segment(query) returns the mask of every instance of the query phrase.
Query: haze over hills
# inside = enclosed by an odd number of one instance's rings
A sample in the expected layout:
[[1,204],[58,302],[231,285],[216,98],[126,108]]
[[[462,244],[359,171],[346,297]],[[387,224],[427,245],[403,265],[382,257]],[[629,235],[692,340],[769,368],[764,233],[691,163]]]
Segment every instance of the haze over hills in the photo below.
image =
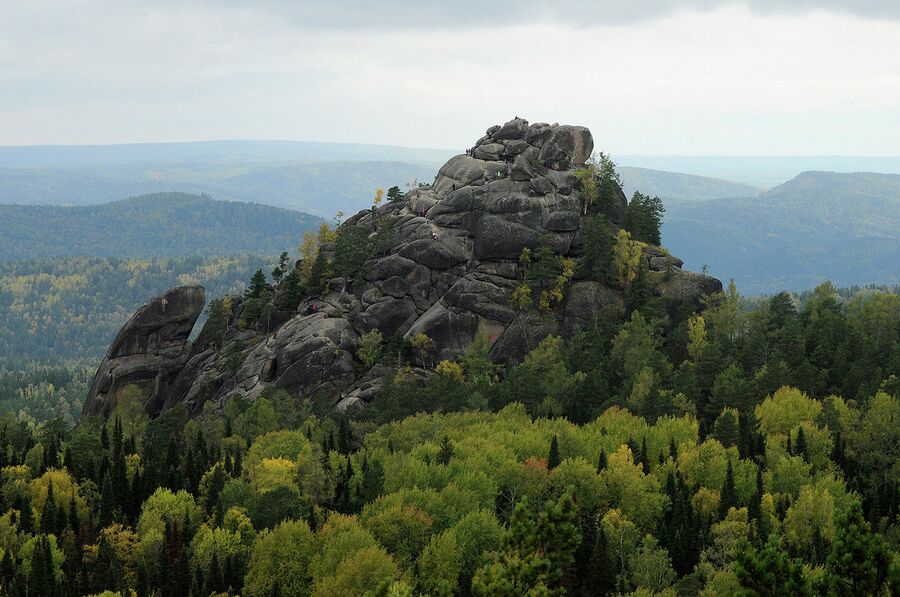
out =
[[663,228],[663,242],[691,268],[707,263],[712,274],[735,279],[743,293],[762,293],[809,288],[827,279],[841,286],[876,282],[894,284],[900,280],[900,177],[892,174],[860,173],[806,172],[757,197],[741,199],[722,199],[693,203],[674,203],[668,206]]
[[620,167],[638,167],[710,177],[734,182],[762,189],[772,188],[806,171],[827,171],[840,173],[873,172],[900,174],[900,156],[770,156],[706,155],[623,155],[614,154],[613,158]]
[[636,190],[646,195],[658,196],[668,204],[674,201],[699,201],[711,199],[757,196],[761,191],[759,188],[710,177],[627,166],[618,167],[624,193],[630,198]]
[[[431,181],[437,168],[455,152],[450,150],[359,144],[282,141],[211,141],[190,143],[159,143],[95,146],[0,146],[0,204],[29,204],[86,205],[104,203],[142,194],[176,191],[209,195],[217,199],[248,201],[295,209],[329,218],[340,209],[350,214],[369,205],[375,189],[397,185],[406,191],[407,185]],[[900,157],[643,156],[614,154],[628,196],[636,189],[669,201],[751,196],[790,179],[805,170],[900,172]]]
[[162,257],[185,256],[215,256],[241,254],[276,255],[296,247],[305,231],[318,228],[322,221],[317,217],[294,211],[250,203],[217,201],[208,197],[176,193],[163,193],[132,198],[96,206],[67,207],[55,206],[0,206],[0,261],[65,256]]

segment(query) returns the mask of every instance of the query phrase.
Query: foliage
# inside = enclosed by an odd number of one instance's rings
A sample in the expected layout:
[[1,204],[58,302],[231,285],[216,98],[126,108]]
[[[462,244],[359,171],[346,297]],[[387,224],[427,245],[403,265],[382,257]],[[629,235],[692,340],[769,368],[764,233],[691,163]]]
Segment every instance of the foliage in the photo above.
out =
[[198,257],[157,258],[145,260],[96,257],[78,257],[0,263],[0,361],[16,365],[16,369],[28,370],[25,362],[32,360],[57,362],[70,359],[100,359],[120,327],[149,297],[156,296],[178,284],[202,284],[210,297],[242,292],[251,272],[259,268],[271,267],[272,258],[245,256],[214,258]]

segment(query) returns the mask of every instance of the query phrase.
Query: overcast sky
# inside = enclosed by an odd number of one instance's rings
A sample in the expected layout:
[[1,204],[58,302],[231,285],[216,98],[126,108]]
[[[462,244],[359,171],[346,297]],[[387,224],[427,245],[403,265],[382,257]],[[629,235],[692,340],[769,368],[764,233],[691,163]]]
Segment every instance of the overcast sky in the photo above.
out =
[[238,0],[84,1],[0,0],[0,144],[81,144],[219,139],[281,139],[392,144],[425,147],[459,148],[471,145],[487,126],[520,115],[530,120],[589,125],[598,148],[622,154],[900,155],[900,3],[896,0],[757,0],[743,3],[712,0],[597,0],[541,2],[526,0],[439,2],[404,0],[310,2],[306,0]]

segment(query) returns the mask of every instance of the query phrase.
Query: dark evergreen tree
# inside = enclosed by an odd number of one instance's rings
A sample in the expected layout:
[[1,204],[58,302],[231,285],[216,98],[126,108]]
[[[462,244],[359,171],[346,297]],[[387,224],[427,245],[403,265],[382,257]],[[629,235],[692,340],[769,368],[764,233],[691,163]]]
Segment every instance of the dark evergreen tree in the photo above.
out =
[[438,455],[438,462],[443,465],[448,465],[454,454],[453,446],[446,434],[444,436],[440,445],[440,449]]
[[47,495],[41,515],[40,526],[40,532],[47,535],[52,534],[58,534],[56,527],[57,518],[56,513],[56,506],[52,481],[48,483]]
[[267,289],[268,285],[266,277],[262,270],[258,269],[251,278],[250,283],[245,293],[245,297],[249,299],[257,299],[262,295],[263,291]]
[[561,461],[557,437],[555,434],[551,440],[547,462],[547,469],[552,471],[554,469],[559,465]]
[[397,203],[403,200],[403,194],[401,190],[398,186],[391,186],[387,191],[386,197],[390,203]]
[[338,450],[341,454],[350,454],[353,448],[353,443],[352,434],[348,418],[346,416],[342,416],[339,421],[337,446]]
[[798,428],[796,437],[796,441],[794,449],[794,454],[801,457],[808,462],[809,458],[807,446],[805,435],[802,426]]
[[859,502],[854,502],[849,510],[836,525],[837,532],[831,551],[825,563],[825,573],[818,584],[819,593],[832,597],[842,597],[848,595],[900,595],[900,571],[892,567],[892,557],[890,549],[881,535],[873,532],[868,522],[864,518]]
[[650,466],[647,451],[646,435],[642,439],[642,443],[637,459],[638,464],[640,464],[644,473],[647,474],[650,472]]
[[585,230],[585,253],[579,265],[581,269],[580,273],[583,277],[606,284],[610,282],[613,260],[613,236],[608,226],[604,215],[600,214],[592,217]]
[[605,452],[601,446],[598,458],[597,471],[598,474],[605,470],[607,466],[608,462],[607,456]]
[[737,552],[733,570],[745,594],[749,596],[788,595],[799,597],[811,597],[812,593],[801,562],[793,558],[782,548],[778,539],[773,535],[763,547],[757,550],[747,543]]
[[720,495],[719,517],[724,519],[730,508],[738,506],[737,495],[734,480],[733,469],[730,458],[727,465],[726,475]]

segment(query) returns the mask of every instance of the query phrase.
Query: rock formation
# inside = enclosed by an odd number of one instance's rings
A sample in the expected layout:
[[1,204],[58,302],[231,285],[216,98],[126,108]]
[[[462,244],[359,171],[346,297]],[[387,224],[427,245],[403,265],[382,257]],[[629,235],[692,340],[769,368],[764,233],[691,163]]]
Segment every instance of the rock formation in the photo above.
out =
[[[385,338],[425,334],[434,341],[431,362],[458,357],[480,333],[489,338],[491,359],[503,363],[516,362],[548,334],[568,334],[587,324],[607,306],[623,311],[623,290],[577,277],[567,285],[562,302],[543,312],[515,307],[510,297],[524,276],[519,261],[524,247],[533,250],[548,242],[555,253],[578,261],[584,253],[584,226],[595,214],[585,204],[576,172],[592,154],[593,139],[585,127],[531,123],[517,118],[501,126],[492,126],[467,154],[453,157],[440,169],[433,184],[411,189],[402,200],[358,213],[341,226],[362,228],[371,238],[387,228],[391,233],[386,244],[372,253],[354,279],[332,278],[321,294],[303,299],[296,312],[277,317],[278,325],[267,334],[231,325],[227,343],[242,354],[239,370],[228,370],[226,351],[200,339],[185,360],[182,352],[165,359],[154,352],[141,356],[140,375],[115,374],[118,359],[114,344],[94,383],[85,413],[104,412],[110,392],[131,378],[153,386],[147,393],[148,412],[183,402],[195,414],[210,400],[220,403],[234,393],[252,398],[271,385],[332,403],[341,409],[373,399],[390,368],[379,364],[366,372],[356,352],[362,334],[377,328]],[[681,262],[655,247],[646,247],[643,257],[651,272],[668,272],[656,276],[652,292],[669,300],[673,309],[699,305],[700,296],[721,290],[722,284],[712,277],[680,270]],[[609,221],[614,229],[620,222],[627,200],[618,188]],[[334,258],[335,244],[322,246],[319,259]],[[241,297],[232,297],[235,323],[242,309]],[[159,372],[150,376],[150,362],[161,364]],[[129,336],[130,321],[119,335]],[[186,333],[177,346],[184,349]]]
[[118,333],[96,373],[83,411],[84,415],[107,415],[115,407],[117,395],[128,385],[136,386],[149,413],[158,415],[169,393],[170,385],[183,368],[191,349],[189,336],[205,304],[205,290],[199,286],[179,286],[154,299],[137,311]]

